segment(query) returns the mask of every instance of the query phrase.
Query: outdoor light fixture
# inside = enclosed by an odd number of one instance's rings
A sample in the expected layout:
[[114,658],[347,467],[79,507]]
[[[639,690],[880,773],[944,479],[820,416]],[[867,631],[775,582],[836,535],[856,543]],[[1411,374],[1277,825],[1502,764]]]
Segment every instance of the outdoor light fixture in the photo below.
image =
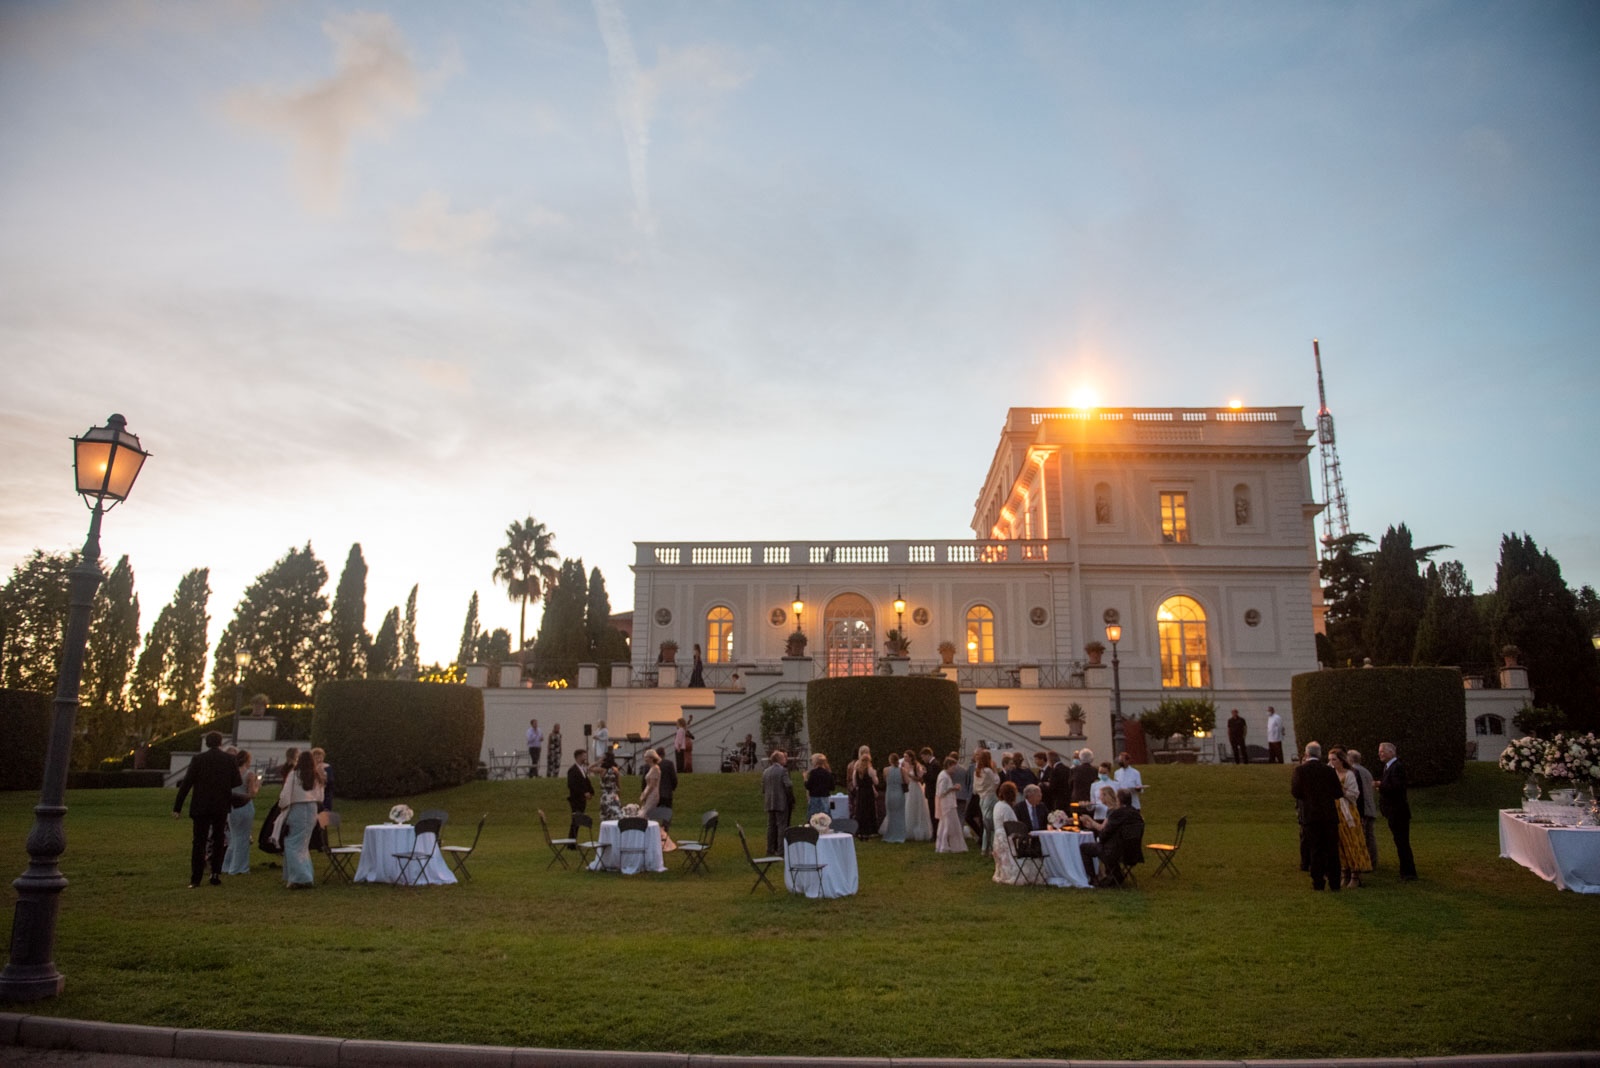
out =
[[1118,733],[1122,717],[1120,686],[1120,662],[1118,654],[1118,644],[1122,636],[1122,627],[1115,623],[1106,625],[1105,634],[1112,647],[1113,687],[1113,736]]
[[902,637],[904,637],[903,622],[903,615],[906,607],[906,603],[902,595],[900,586],[897,583],[897,593],[893,604],[897,617],[897,627]]
[[234,733],[235,743],[237,743],[239,731],[239,718],[243,712],[243,701],[242,692],[244,675],[252,663],[252,654],[247,650],[240,650],[235,653],[236,675],[236,696]]
[[94,597],[101,580],[99,534],[103,513],[127,497],[147,455],[120,414],[112,414],[104,427],[94,427],[74,440],[77,491],[87,499],[93,498],[91,524],[79,561],[69,572],[69,611],[63,643],[40,799],[27,841],[29,868],[13,883],[17,891],[9,961],[0,976],[0,1001],[36,1001],[61,994],[65,981],[52,960],[61,891],[68,885],[57,864],[65,846],[65,782],[70,758],[79,688]]
[[796,631],[803,630],[801,623],[802,614],[804,607],[804,602],[801,598],[799,585],[797,583],[795,591],[795,598],[791,605],[795,618]]

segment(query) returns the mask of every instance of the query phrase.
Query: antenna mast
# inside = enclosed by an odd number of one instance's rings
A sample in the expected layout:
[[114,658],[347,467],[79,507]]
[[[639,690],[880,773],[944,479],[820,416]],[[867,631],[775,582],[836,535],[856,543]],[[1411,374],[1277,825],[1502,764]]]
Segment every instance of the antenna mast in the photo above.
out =
[[1319,404],[1317,427],[1325,507],[1323,514],[1323,543],[1326,551],[1336,537],[1342,537],[1349,534],[1348,507],[1337,450],[1333,417],[1327,405],[1318,339],[1313,339],[1313,350],[1316,367]]

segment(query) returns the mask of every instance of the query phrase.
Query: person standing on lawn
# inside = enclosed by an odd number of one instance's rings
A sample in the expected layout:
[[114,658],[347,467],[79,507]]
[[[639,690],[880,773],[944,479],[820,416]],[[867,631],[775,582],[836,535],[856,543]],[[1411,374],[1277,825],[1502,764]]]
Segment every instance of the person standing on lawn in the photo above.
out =
[[1366,844],[1373,869],[1377,867],[1378,854],[1376,844],[1375,823],[1378,812],[1374,780],[1370,771],[1364,767],[1361,752],[1350,748],[1345,754],[1358,778],[1361,790],[1360,803],[1360,811]]
[[1278,714],[1273,706],[1268,706],[1267,731],[1268,753],[1268,763],[1284,764],[1283,742],[1284,732],[1282,717]]
[[783,750],[773,750],[768,768],[762,773],[762,787],[764,804],[768,819],[767,836],[767,856],[778,856],[783,845],[781,831],[789,826],[794,803],[793,786],[786,766],[788,758]]
[[189,763],[172,811],[174,818],[180,818],[185,798],[193,791],[189,814],[193,825],[192,836],[190,889],[200,886],[209,850],[212,885],[220,885],[226,849],[228,819],[232,810],[232,791],[242,785],[243,780],[234,756],[222,750],[222,733],[210,730],[204,737],[205,750]]
[[1232,712],[1227,722],[1228,736],[1232,754],[1235,764],[1243,764],[1248,763],[1248,754],[1246,748],[1247,723],[1236,708]]
[[578,829],[577,815],[585,812],[588,799],[594,795],[594,786],[589,777],[587,751],[579,748],[574,755],[574,762],[567,773],[569,801],[572,817],[568,838],[576,838]]
[[539,727],[537,719],[530,719],[530,725],[526,733],[526,745],[530,758],[529,778],[538,777],[538,772],[541,752],[543,747],[543,735]]
[[1411,815],[1408,799],[1406,772],[1397,755],[1396,747],[1391,742],[1382,742],[1379,747],[1379,758],[1384,764],[1379,785],[1379,806],[1389,826],[1396,849],[1401,879],[1408,882],[1418,878],[1409,839]]
[[1343,790],[1337,772],[1322,761],[1322,747],[1315,741],[1306,744],[1305,760],[1293,770],[1291,782],[1291,794],[1299,804],[1302,830],[1309,855],[1309,866],[1313,890],[1340,890],[1337,802],[1343,797]]

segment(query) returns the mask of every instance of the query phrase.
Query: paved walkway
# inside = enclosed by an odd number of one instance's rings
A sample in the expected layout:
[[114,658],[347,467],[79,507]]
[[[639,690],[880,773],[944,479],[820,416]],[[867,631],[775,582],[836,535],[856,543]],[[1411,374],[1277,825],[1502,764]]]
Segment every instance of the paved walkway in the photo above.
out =
[[916,1058],[816,1058],[570,1050],[390,1042],[124,1025],[0,1012],[0,1065],[79,1065],[101,1068],[385,1068],[734,1068],[802,1068],[819,1065],[847,1068],[1016,1068],[1020,1063],[1058,1068],[1127,1068],[1134,1065],[1161,1065],[1170,1068],[1289,1068],[1294,1065],[1342,1068],[1600,1068],[1600,1051],[1487,1056],[1310,1060],[1226,1059],[1181,1061],[1044,1060]]

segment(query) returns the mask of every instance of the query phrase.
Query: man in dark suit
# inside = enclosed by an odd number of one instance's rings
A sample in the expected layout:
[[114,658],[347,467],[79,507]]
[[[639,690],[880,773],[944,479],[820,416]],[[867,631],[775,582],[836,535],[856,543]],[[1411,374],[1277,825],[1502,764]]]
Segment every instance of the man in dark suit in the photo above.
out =
[[1048,829],[1048,815],[1050,810],[1043,801],[1041,786],[1031,785],[1024,789],[1024,796],[1018,805],[1018,816],[1023,822],[1027,823],[1030,831],[1043,830]]
[[573,817],[568,834],[569,838],[576,838],[578,829],[577,815],[586,811],[587,799],[593,796],[594,790],[588,771],[588,755],[585,749],[578,749],[574,755],[574,763],[569,769],[567,775],[570,808]]
[[1233,758],[1236,764],[1244,764],[1249,762],[1246,747],[1247,723],[1236,708],[1232,711],[1227,723],[1228,736]]
[[1379,745],[1379,758],[1383,765],[1382,776],[1379,782],[1379,808],[1389,826],[1398,856],[1401,880],[1415,881],[1417,874],[1409,838],[1409,828],[1411,817],[1407,792],[1407,779],[1403,765],[1399,762],[1395,746],[1388,741]]
[[782,856],[782,830],[789,825],[795,797],[792,783],[787,767],[787,756],[783,750],[774,750],[769,765],[762,774],[762,785],[764,804],[768,817],[767,856]]
[[1049,809],[1066,809],[1071,800],[1071,768],[1062,760],[1058,751],[1050,750],[1047,754],[1048,766],[1042,787],[1044,795],[1044,802]]
[[[1129,867],[1143,862],[1141,843],[1144,825],[1140,811],[1133,807],[1133,794],[1130,788],[1119,788],[1116,792],[1118,805],[1108,810],[1106,819],[1095,826],[1096,841],[1080,844],[1080,853],[1086,873],[1094,873],[1093,861],[1096,857],[1102,859],[1108,868],[1116,863]],[[1092,878],[1098,885],[1105,877],[1103,872],[1101,878]]]
[[200,886],[209,844],[211,874],[210,885],[219,885],[226,847],[226,836],[232,790],[243,783],[235,757],[221,749],[222,737],[221,732],[211,731],[204,736],[205,750],[189,763],[173,808],[174,819],[181,816],[185,798],[193,791],[190,812],[193,828],[190,889]]
[[937,779],[942,769],[935,759],[934,754],[930,747],[924,747],[919,752],[918,757],[923,767],[923,785],[926,802],[928,806],[933,830],[936,837],[938,821],[936,798]]
[[1309,857],[1309,867],[1313,890],[1322,891],[1325,883],[1330,891],[1340,890],[1340,872],[1338,848],[1337,803],[1344,793],[1338,774],[1321,760],[1322,750],[1318,742],[1310,742],[1305,749],[1305,760],[1294,768],[1291,780],[1291,793],[1297,802],[1301,827]]
[[1097,771],[1093,752],[1085,747],[1078,754],[1079,764],[1070,770],[1070,802],[1082,804],[1091,801],[1091,788],[1097,779]]

